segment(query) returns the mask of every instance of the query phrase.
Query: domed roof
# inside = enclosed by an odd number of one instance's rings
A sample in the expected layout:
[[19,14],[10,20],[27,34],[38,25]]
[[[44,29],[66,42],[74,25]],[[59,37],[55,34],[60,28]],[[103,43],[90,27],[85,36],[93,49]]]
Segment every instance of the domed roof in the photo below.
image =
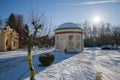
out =
[[64,23],[59,26],[58,27],[56,30],[67,29],[81,29],[82,30],[77,24],[70,22],[66,22],[68,23]]

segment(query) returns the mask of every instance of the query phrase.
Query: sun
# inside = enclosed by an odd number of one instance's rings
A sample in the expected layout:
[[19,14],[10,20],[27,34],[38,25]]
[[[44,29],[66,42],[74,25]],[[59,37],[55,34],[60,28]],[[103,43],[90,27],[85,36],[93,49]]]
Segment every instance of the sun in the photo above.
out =
[[102,19],[98,16],[95,16],[93,19],[93,23],[99,23],[101,20]]

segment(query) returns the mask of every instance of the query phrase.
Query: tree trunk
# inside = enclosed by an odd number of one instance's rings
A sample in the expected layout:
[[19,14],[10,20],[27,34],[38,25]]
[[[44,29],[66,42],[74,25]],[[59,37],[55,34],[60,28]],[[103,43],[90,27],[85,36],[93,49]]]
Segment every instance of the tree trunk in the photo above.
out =
[[32,63],[32,59],[31,48],[28,48],[28,62],[30,73],[30,80],[35,80],[34,75],[35,77],[35,71]]

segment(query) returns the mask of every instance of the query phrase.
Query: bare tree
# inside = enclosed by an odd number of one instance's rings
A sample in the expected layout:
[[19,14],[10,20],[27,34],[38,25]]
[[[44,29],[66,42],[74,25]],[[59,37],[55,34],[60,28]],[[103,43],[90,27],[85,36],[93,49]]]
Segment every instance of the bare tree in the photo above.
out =
[[34,75],[35,77],[35,72],[32,62],[32,57],[31,50],[34,45],[35,45],[36,39],[37,34],[40,32],[40,29],[41,31],[44,26],[44,20],[45,22],[43,15],[44,17],[44,13],[41,14],[39,18],[38,16],[40,15],[34,14],[32,11],[32,15],[30,17],[30,23],[31,23],[33,27],[32,32],[29,30],[31,30],[30,26],[29,28],[27,24],[26,26],[25,24],[23,34],[25,38],[24,38],[26,43],[28,44],[26,44],[28,51],[28,62],[30,73],[30,78],[31,76],[30,80],[35,80]]
[[87,21],[86,21],[82,24],[81,24],[84,31],[84,45],[87,46],[93,46],[94,43],[95,46],[110,45],[114,45],[112,44],[120,45],[120,36],[119,38],[120,34],[120,26],[114,26],[109,23],[102,22],[98,24],[93,24],[91,27],[91,24]]
[[114,26],[112,29],[113,34],[112,37],[113,44],[120,44],[120,27],[118,26]]

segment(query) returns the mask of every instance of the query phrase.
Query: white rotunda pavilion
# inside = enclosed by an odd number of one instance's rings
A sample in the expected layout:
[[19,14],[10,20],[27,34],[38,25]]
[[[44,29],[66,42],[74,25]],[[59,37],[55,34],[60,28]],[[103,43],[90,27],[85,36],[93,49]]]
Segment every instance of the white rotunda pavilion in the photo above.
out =
[[83,51],[84,46],[83,37],[83,29],[81,29],[78,25],[74,23],[68,22],[69,23],[64,23],[59,26],[55,31],[55,45],[56,51],[60,51],[71,52],[79,52]]

